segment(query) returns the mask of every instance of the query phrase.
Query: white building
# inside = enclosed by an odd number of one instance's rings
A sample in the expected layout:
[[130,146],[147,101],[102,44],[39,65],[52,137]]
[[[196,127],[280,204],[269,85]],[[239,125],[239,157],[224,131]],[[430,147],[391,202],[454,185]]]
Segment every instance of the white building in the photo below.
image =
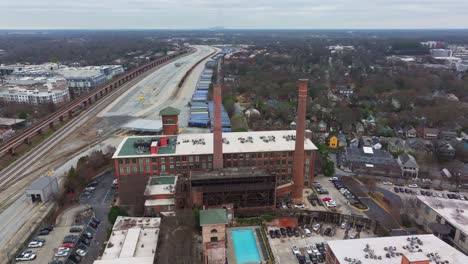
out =
[[68,102],[70,98],[68,87],[66,80],[62,78],[44,78],[40,77],[40,78],[7,79],[7,83],[1,86],[0,87],[0,99],[5,102],[10,103],[19,103],[36,105],[52,103],[57,104]]
[[468,263],[468,257],[435,236],[431,234],[411,236],[400,236],[371,238],[340,240],[331,240],[327,242],[326,264],[348,264],[352,263],[369,264],[407,264],[414,263],[420,264],[443,263],[451,263],[455,264]]
[[[417,198],[416,205],[417,209],[413,215],[415,222],[428,232],[433,232],[430,223],[437,223],[442,224],[449,228],[449,233],[446,237],[454,246],[465,253],[468,253],[468,201],[465,201],[453,199],[446,199],[435,197],[418,196]],[[459,262],[450,262],[454,264]]]
[[430,50],[431,56],[436,57],[451,57],[452,55],[452,51],[448,49],[432,49]]
[[125,217],[119,216],[114,225],[110,236],[102,255],[98,260],[94,261],[94,264],[151,264],[155,263],[155,258],[158,241],[161,218],[139,217]]

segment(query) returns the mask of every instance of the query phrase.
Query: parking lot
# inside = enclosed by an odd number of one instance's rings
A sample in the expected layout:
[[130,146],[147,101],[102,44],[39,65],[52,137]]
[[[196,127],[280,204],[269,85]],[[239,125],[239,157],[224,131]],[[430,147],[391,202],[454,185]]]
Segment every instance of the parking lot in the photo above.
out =
[[438,190],[423,188],[415,187],[415,185],[411,185],[414,187],[404,186],[396,186],[387,182],[385,184],[381,184],[379,188],[385,189],[394,193],[398,195],[402,198],[408,198],[418,196],[428,196],[437,197],[440,199],[451,199],[462,200],[468,202],[468,194],[463,192],[459,192],[457,193],[448,191]]
[[324,199],[325,197],[329,197],[336,201],[336,207],[328,208],[328,210],[338,212],[344,214],[364,215],[363,210],[358,209],[355,207],[351,206],[345,196],[337,189],[335,187],[333,183],[329,178],[325,177],[317,177],[315,182],[319,183],[322,188],[328,191],[328,194],[318,194],[319,199]]
[[[312,226],[309,227],[311,234],[307,236],[303,228],[298,228],[300,234],[297,238],[295,235],[290,236],[286,234],[281,236],[281,238],[272,238],[268,235],[268,240],[277,263],[299,263],[298,258],[293,252],[292,247],[296,246],[303,257],[306,253],[306,246],[317,247],[318,252],[316,251],[311,254],[315,255],[319,261],[321,254],[324,259],[325,254],[319,250],[320,246],[315,244],[325,243],[324,247],[326,250],[326,242],[332,240],[341,240],[345,238],[355,237],[358,232],[356,228],[348,228],[346,232],[346,228],[342,228],[333,224],[321,223],[321,227],[318,231],[314,231]],[[360,238],[373,237],[373,234],[370,234],[365,231],[363,231],[359,233]],[[279,230],[279,227],[268,227],[267,234],[269,234],[269,230]],[[324,235],[325,231],[328,227],[330,230],[330,235]],[[325,262],[316,261],[320,264]]]

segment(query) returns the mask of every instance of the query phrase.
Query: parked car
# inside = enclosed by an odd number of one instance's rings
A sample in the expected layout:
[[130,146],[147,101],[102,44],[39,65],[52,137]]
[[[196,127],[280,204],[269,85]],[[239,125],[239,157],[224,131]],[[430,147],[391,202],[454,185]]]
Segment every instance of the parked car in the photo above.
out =
[[287,227],[286,230],[287,234],[289,237],[293,236],[293,229],[291,227]]
[[34,238],[30,241],[33,241],[45,243],[47,241],[45,239],[37,237]]
[[298,228],[294,228],[294,235],[295,237],[299,237],[300,235],[300,233]]
[[308,264],[312,264],[313,263],[309,255],[310,254],[306,254],[304,255],[305,259],[305,263]]
[[75,247],[75,243],[65,243],[60,246],[63,247],[74,248]]
[[340,229],[346,229],[347,226],[347,222],[345,221],[343,222],[342,223],[340,227],[342,228]]
[[[85,238],[83,238],[82,240],[81,238],[81,243],[86,244],[84,245],[89,246],[91,242],[91,241]],[[278,229],[277,231],[279,232]],[[275,234],[276,236],[276,231]]]
[[101,222],[102,221],[98,218],[95,217],[91,218],[91,221],[97,224],[98,226]]
[[88,239],[92,239],[93,237],[93,235],[89,232],[85,232],[81,235],[84,237]]
[[36,248],[43,247],[44,245],[44,243],[43,242],[31,241],[30,243],[29,241],[28,248]]
[[84,257],[86,255],[86,251],[81,249],[77,249],[76,252],[76,254],[82,257]]
[[306,236],[311,236],[312,234],[309,228],[304,228],[304,232]]
[[299,204],[294,204],[294,208],[299,209],[304,209],[305,207],[305,205],[301,203]]
[[329,180],[332,181],[338,181],[339,180],[338,177],[330,177]]
[[331,234],[332,229],[330,228],[326,228],[324,232],[324,235],[328,236],[332,235]]
[[49,232],[53,231],[54,227],[53,225],[47,225],[43,227],[39,230],[48,230]]
[[393,183],[388,181],[381,182],[385,185],[393,185]]
[[24,253],[23,255],[23,253],[19,255],[14,259],[17,261],[31,261],[35,259],[36,258],[36,254],[34,253]]
[[64,257],[68,256],[69,252],[70,251],[58,251],[53,255],[56,257]]
[[56,250],[59,251],[64,251],[69,252],[70,250],[70,248],[66,247],[60,247]]
[[271,239],[274,239],[276,237],[275,234],[274,230],[269,230],[269,234]]
[[284,228],[280,228],[280,232],[283,237],[287,236],[286,229]]
[[97,223],[91,221],[90,223],[89,221],[89,226],[95,229],[97,229],[98,225],[99,224],[95,224]]
[[399,188],[398,187],[394,187],[394,192],[399,193]]
[[82,257],[76,254],[74,254],[70,256],[69,259],[74,262],[77,263],[79,263],[81,261]]
[[307,254],[312,254],[312,250],[311,245],[310,247],[309,245],[305,247],[305,250]]
[[69,229],[69,232],[72,233],[80,233],[82,230],[82,228],[78,227],[73,227]]
[[51,232],[47,230],[40,230],[38,233],[38,235],[45,236],[43,235],[47,235]]
[[292,251],[294,255],[300,254],[299,248],[297,246],[293,245],[292,247]]
[[321,225],[319,224],[315,224],[313,227],[313,231],[318,232],[320,231],[321,227]]
[[286,203],[287,207],[287,208],[292,209],[292,204],[289,202]]
[[53,260],[49,262],[47,263],[49,264],[63,264],[63,261],[59,260]]
[[408,187],[413,188],[418,188],[418,185],[416,184],[409,184]]

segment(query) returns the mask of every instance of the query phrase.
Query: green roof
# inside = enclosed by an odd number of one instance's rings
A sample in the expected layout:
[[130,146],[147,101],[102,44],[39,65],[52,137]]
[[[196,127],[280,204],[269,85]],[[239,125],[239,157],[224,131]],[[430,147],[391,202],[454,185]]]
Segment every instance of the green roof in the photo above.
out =
[[150,185],[165,185],[174,184],[175,182],[175,176],[161,176],[159,177],[155,177],[151,178],[150,183]]
[[200,224],[201,226],[205,225],[226,224],[228,223],[227,214],[226,209],[207,209],[209,210],[204,210],[200,211]]
[[167,115],[178,115],[180,114],[180,110],[176,108],[172,107],[167,107],[163,109],[162,109],[159,114],[160,116]]
[[[150,155],[150,148],[144,149],[139,149],[135,147],[135,143],[140,142],[144,142],[151,143],[152,140],[159,139],[159,137],[128,137],[125,141],[120,150],[117,156],[123,156],[146,155]],[[166,136],[169,140],[167,147],[158,147],[158,153],[156,153],[160,155],[165,154],[173,154],[176,152],[176,148],[177,136]]]

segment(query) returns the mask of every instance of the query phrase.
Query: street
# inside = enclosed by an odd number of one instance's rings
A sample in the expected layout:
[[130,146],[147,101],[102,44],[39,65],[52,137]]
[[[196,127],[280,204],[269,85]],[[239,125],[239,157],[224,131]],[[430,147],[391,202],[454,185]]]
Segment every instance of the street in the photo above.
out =
[[[107,230],[111,228],[110,224],[108,222],[108,215],[112,202],[114,198],[115,190],[111,188],[112,182],[115,177],[114,172],[109,172],[95,179],[98,183],[95,190],[89,195],[80,195],[80,204],[85,205],[90,205],[94,211],[95,215],[101,222],[96,231],[88,226],[89,231],[94,234],[95,234],[90,246],[88,247],[86,255],[81,262],[84,264],[91,264],[99,255],[104,245],[104,243],[107,239],[108,234]],[[89,220],[85,217],[84,221],[85,223]]]

